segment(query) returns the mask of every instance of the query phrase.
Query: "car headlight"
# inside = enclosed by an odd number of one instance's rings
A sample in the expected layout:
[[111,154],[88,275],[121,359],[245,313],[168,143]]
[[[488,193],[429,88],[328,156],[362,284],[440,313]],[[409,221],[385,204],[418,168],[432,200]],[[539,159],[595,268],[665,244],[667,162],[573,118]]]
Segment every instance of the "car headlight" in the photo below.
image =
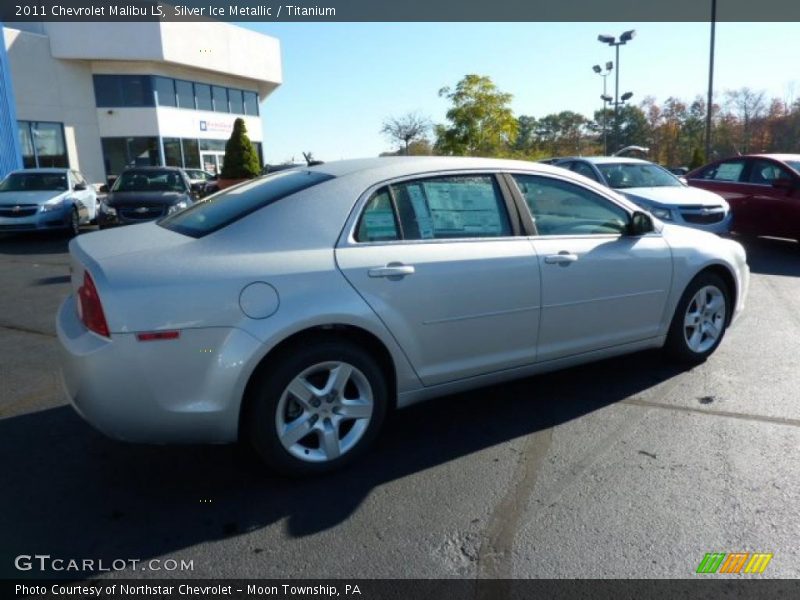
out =
[[63,197],[53,201],[49,201],[41,205],[39,209],[40,212],[44,213],[56,211],[62,209],[64,205],[64,201]]
[[108,216],[116,216],[117,212],[116,209],[110,206],[104,202],[100,202],[99,207],[100,212]]
[[168,215],[184,209],[188,207],[189,203],[186,201],[181,201],[169,207],[168,211]]
[[657,207],[650,207],[649,210],[652,215],[662,220],[668,220],[666,221],[672,220],[672,215],[670,210],[665,208]]

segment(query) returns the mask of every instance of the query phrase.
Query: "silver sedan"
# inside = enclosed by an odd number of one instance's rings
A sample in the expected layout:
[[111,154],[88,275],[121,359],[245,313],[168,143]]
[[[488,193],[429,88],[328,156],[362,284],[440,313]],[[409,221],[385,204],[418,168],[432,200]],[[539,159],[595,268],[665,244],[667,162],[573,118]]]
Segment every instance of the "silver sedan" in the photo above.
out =
[[73,293],[61,306],[57,319],[65,387],[78,413],[105,434],[129,441],[226,443],[245,438],[269,466],[293,474],[317,473],[342,466],[364,452],[377,435],[388,411],[433,397],[640,350],[662,347],[674,358],[692,363],[705,360],[719,345],[728,326],[743,307],[750,275],[741,245],[708,233],[661,223],[612,190],[560,168],[526,162],[457,158],[383,158],[338,162],[280,172],[236,186],[158,222],[81,236],[70,243]]

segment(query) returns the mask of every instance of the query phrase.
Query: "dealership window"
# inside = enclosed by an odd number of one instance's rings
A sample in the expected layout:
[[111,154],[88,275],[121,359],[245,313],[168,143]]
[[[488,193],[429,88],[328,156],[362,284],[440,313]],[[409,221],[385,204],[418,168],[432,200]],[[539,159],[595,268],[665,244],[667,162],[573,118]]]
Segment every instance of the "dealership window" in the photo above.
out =
[[259,114],[258,107],[258,96],[255,92],[251,92],[245,91],[243,95],[244,101],[245,114],[249,115],[253,115],[257,116]]
[[241,90],[228,89],[228,94],[230,106],[230,112],[236,114],[244,114],[243,94]]
[[115,137],[101,139],[106,176],[117,176],[123,171],[128,168],[142,166],[156,166],[160,165],[159,146],[159,141],[157,137]]
[[227,93],[227,88],[220,86],[213,86],[212,89],[214,108],[214,112],[229,112]]
[[24,168],[44,168],[48,167],[65,168],[69,166],[65,143],[63,125],[55,122],[41,122],[19,121],[18,128],[20,144],[22,152],[23,164]]
[[200,151],[219,151],[224,152],[225,150],[226,140],[221,140],[202,139],[200,142]]
[[201,165],[198,140],[194,139],[181,139],[182,143],[184,167],[189,168],[201,168]]
[[181,108],[195,109],[194,91],[192,82],[180,80],[175,80],[175,86],[177,98],[177,106]]
[[180,167],[184,166],[181,151],[181,140],[178,138],[163,138],[164,160],[164,164],[167,166],[175,166]]
[[97,107],[123,107],[154,106],[154,101],[151,77],[146,75],[94,75],[93,80]]
[[204,84],[198,84],[194,84],[197,105],[197,109],[209,111],[213,110],[211,90],[211,86]]
[[156,96],[156,103],[160,106],[166,106],[175,107],[176,105],[175,83],[173,79],[164,77],[153,77],[153,85]]

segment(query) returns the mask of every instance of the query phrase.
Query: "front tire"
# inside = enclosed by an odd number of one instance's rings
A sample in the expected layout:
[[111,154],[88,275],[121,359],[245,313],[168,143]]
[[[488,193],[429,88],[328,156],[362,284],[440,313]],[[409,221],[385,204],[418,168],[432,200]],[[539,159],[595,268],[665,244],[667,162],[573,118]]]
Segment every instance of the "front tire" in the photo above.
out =
[[723,339],[732,311],[730,290],[722,278],[713,273],[705,272],[695,277],[686,288],[677,306],[666,341],[665,349],[670,357],[679,362],[689,364],[699,364],[705,361],[716,349]]
[[80,217],[77,208],[73,207],[71,210],[70,217],[66,234],[70,238],[75,237],[80,234]]
[[358,346],[336,339],[326,339],[295,347],[284,353],[256,379],[242,424],[256,453],[268,466],[287,475],[300,476],[324,473],[343,467],[362,455],[375,438],[384,420],[388,405],[388,391],[384,373],[372,357]]

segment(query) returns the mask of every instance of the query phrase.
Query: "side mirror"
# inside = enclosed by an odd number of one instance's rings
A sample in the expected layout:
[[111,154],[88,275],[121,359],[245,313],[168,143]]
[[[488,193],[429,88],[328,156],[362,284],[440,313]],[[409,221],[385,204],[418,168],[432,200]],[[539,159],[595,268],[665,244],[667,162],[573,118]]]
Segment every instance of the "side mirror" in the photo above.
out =
[[84,183],[76,183],[73,188],[74,191],[84,191],[87,189],[87,185]]
[[685,186],[689,186],[688,181],[685,176],[679,176],[678,178],[681,183]]
[[649,214],[641,211],[635,211],[631,217],[628,228],[628,235],[633,236],[640,236],[652,232],[654,229],[654,225],[652,219]]
[[99,192],[105,194],[109,193],[109,187],[107,184],[103,184],[99,186]]

